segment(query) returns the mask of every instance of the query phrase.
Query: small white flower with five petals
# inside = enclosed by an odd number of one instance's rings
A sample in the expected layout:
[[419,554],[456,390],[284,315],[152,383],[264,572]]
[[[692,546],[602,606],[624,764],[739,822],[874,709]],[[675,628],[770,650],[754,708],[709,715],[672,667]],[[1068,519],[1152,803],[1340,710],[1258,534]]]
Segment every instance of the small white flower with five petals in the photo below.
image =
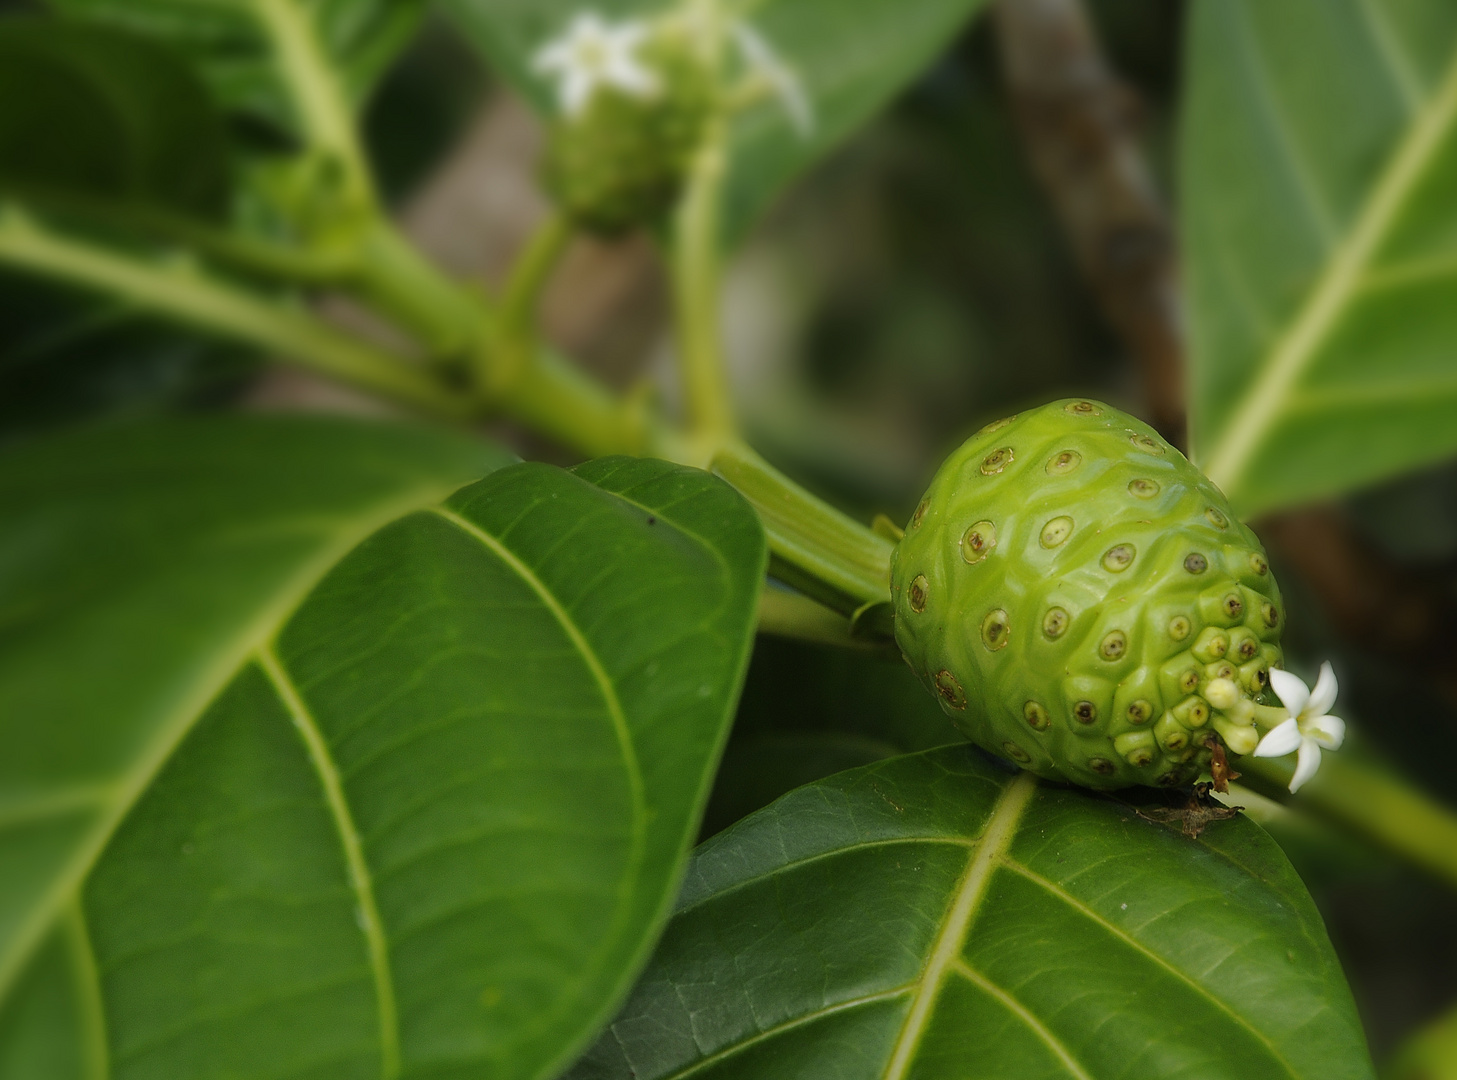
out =
[[1298,750],[1297,767],[1288,789],[1294,793],[1314,775],[1319,765],[1321,749],[1337,750],[1344,740],[1345,722],[1329,713],[1337,697],[1337,682],[1330,662],[1322,665],[1316,685],[1312,690],[1297,676],[1281,670],[1270,670],[1271,683],[1289,714],[1289,718],[1269,731],[1255,748],[1254,755],[1260,757],[1282,757]]
[[535,56],[532,67],[543,75],[555,75],[560,109],[569,117],[580,116],[599,88],[612,87],[638,98],[649,99],[661,91],[659,79],[636,55],[638,48],[651,31],[647,24],[636,20],[610,24],[594,11],[578,13],[562,35],[547,43]]

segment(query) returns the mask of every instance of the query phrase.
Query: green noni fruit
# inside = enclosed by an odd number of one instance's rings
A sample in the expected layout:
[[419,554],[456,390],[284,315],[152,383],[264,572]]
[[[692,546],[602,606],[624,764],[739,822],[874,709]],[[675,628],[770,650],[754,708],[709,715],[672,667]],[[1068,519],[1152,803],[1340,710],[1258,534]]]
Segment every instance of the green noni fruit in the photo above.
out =
[[716,81],[710,65],[684,33],[671,26],[659,30],[641,46],[638,58],[659,83],[657,92],[643,97],[608,85],[597,90],[579,116],[559,118],[551,128],[543,166],[544,184],[574,224],[588,231],[610,236],[635,228],[656,225],[674,206],[717,103]]
[[1096,788],[1187,784],[1208,768],[1219,743],[1235,754],[1250,753],[1259,739],[1250,707],[1268,690],[1270,668],[1281,664],[1282,603],[1263,548],[1210,481],[1147,425],[1100,402],[1068,399],[992,423],[973,436],[943,464],[909,524],[891,562],[896,640],[911,667],[940,698],[943,708],[971,741],[1039,775]]

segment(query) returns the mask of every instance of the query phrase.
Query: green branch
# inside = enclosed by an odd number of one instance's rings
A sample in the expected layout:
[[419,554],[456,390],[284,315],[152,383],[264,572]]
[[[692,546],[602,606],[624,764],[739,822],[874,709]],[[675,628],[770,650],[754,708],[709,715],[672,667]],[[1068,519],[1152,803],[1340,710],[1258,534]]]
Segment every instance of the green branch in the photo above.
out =
[[314,371],[350,383],[434,414],[461,419],[470,412],[471,402],[449,391],[426,373],[355,340],[299,310],[253,295],[184,260],[156,261],[112,251],[55,233],[12,208],[0,215],[0,263],[66,284],[108,294],[142,309],[204,331],[244,341]]
[[275,49],[278,65],[288,85],[305,136],[312,147],[335,160],[343,171],[345,203],[358,210],[373,210],[376,202],[372,175],[362,151],[352,110],[335,73],[335,68],[319,40],[313,20],[296,0],[252,0],[252,5]]
[[735,429],[725,361],[720,313],[721,270],[720,263],[720,210],[727,165],[727,121],[721,117],[712,122],[695,157],[688,184],[674,223],[671,273],[675,299],[678,356],[690,420],[695,431],[706,438],[729,438]]

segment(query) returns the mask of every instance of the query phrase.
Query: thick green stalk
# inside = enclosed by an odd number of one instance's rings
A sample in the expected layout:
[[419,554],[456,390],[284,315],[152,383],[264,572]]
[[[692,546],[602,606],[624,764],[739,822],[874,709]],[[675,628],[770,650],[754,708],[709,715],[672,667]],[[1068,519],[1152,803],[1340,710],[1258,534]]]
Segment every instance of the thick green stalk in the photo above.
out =
[[142,309],[209,332],[245,341],[299,365],[442,416],[464,418],[471,405],[426,373],[337,331],[300,310],[259,297],[207,273],[188,260],[151,261],[101,248],[55,233],[13,209],[0,216],[0,263],[68,284],[109,294]]
[[1289,759],[1240,758],[1241,782],[1260,794],[1342,825],[1457,887],[1457,814],[1433,801],[1407,783],[1349,757],[1324,755],[1319,773],[1293,797],[1287,788],[1294,769]]
[[809,597],[768,585],[761,594],[758,627],[761,633],[847,648],[874,650],[880,647],[878,643],[855,638],[851,633],[849,623],[843,615],[819,604]]
[[709,438],[727,438],[734,432],[734,421],[726,370],[720,313],[721,270],[720,237],[720,210],[727,163],[727,121],[719,115],[709,125],[693,163],[689,181],[674,221],[671,276],[674,290],[678,356],[690,421],[695,432]]
[[290,90],[300,124],[311,148],[332,159],[343,173],[340,192],[344,206],[355,211],[372,211],[376,204],[373,177],[363,154],[352,110],[336,74],[336,66],[325,52],[309,12],[296,0],[251,0],[251,5],[275,49],[278,65]]
[[710,469],[738,489],[760,512],[773,554],[828,585],[845,598],[841,607],[847,615],[864,604],[889,601],[889,566],[894,544],[804,490],[762,459],[755,451],[740,442],[728,441],[712,455]]

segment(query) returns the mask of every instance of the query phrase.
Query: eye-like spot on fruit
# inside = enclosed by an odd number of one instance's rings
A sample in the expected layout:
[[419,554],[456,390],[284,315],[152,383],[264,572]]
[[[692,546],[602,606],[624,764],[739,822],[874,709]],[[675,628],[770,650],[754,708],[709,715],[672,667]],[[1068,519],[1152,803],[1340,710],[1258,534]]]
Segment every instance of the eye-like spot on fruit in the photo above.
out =
[[1076,703],[1072,709],[1074,719],[1083,724],[1090,725],[1097,721],[1097,707],[1090,701],[1084,700]]
[[1070,536],[1074,528],[1074,522],[1071,517],[1059,516],[1048,521],[1041,531],[1040,538],[1041,545],[1047,549],[1053,549],[1064,543]]
[[1086,416],[1094,416],[1101,415],[1101,410],[1094,403],[1084,400],[1070,402],[1064,406],[1065,411],[1073,415]]
[[1160,492],[1160,486],[1157,482],[1147,479],[1133,479],[1128,486],[1129,492],[1136,497],[1146,499],[1152,498]]
[[1279,622],[1279,613],[1277,608],[1272,604],[1267,602],[1261,605],[1261,612],[1262,618],[1266,626],[1272,628],[1278,626]]
[[1186,571],[1192,574],[1202,574],[1208,569],[1208,560],[1203,554],[1195,552],[1188,555],[1184,561],[1184,567]]
[[929,507],[929,500],[922,500],[917,507],[911,520],[911,528],[915,529],[920,527]]
[[1101,775],[1112,775],[1116,770],[1114,764],[1106,759],[1097,757],[1088,760],[1089,769]]
[[1045,471],[1050,475],[1062,475],[1073,471],[1081,464],[1082,456],[1078,452],[1071,450],[1065,450],[1050,458],[1045,467]]
[[1165,454],[1165,448],[1159,441],[1147,435],[1136,433],[1130,436],[1130,441],[1134,446],[1147,452],[1159,455]]
[[1259,647],[1257,642],[1253,639],[1248,638],[1241,641],[1238,647],[1237,652],[1238,658],[1242,661],[1248,661],[1254,658],[1259,652]]
[[1002,429],[1014,422],[1017,418],[1017,414],[1012,415],[989,423],[977,432],[978,435],[990,433]]
[[1121,630],[1113,630],[1103,638],[1099,648],[1099,652],[1103,659],[1110,661],[1119,660],[1127,651],[1127,637]]
[[1234,680],[1237,676],[1237,671],[1233,664],[1224,661],[1211,664],[1206,667],[1206,675],[1210,680],[1219,679]]
[[1226,616],[1232,619],[1238,619],[1242,614],[1244,609],[1243,600],[1236,594],[1230,593],[1221,602],[1221,607]]
[[1189,619],[1181,614],[1171,619],[1168,626],[1169,635],[1173,640],[1180,641],[1186,639],[1191,631],[1191,624]]
[[1221,530],[1227,529],[1229,524],[1228,519],[1218,508],[1210,507],[1206,509],[1205,515],[1208,521],[1217,528]]
[[1121,572],[1127,569],[1134,561],[1136,550],[1132,544],[1125,543],[1116,545],[1105,552],[1102,561],[1104,568],[1111,572]]
[[1200,634],[1191,650],[1198,659],[1207,664],[1215,662],[1227,653],[1230,643],[1229,635],[1220,629],[1213,627],[1207,627]]
[[1025,764],[1031,762],[1031,755],[1025,750],[1010,740],[1002,743],[1004,752],[1011,758],[1020,763]]
[[908,593],[908,602],[913,612],[918,613],[924,612],[928,598],[929,590],[929,582],[924,574],[915,576],[910,586]]
[[970,565],[981,562],[996,545],[996,531],[993,522],[983,520],[974,524],[967,529],[961,540],[961,552],[963,560]]
[[1196,669],[1190,668],[1185,671],[1180,675],[1178,684],[1181,690],[1185,693],[1192,693],[1198,688],[1199,680],[1199,674]]
[[1249,559],[1250,565],[1256,574],[1263,576],[1268,573],[1268,563],[1264,556],[1257,552],[1252,552]]
[[1176,772],[1170,772],[1162,775],[1155,781],[1156,785],[1162,787],[1172,787],[1178,785],[1180,781],[1180,775]]
[[1048,610],[1044,617],[1043,626],[1044,635],[1051,639],[1055,639],[1061,636],[1069,624],[1070,617],[1067,611],[1059,607],[1053,607]]
[[953,709],[960,710],[964,709],[966,705],[966,698],[963,688],[955,676],[946,669],[937,672],[933,678],[937,692],[946,704]]
[[981,623],[981,635],[984,646],[990,651],[995,652],[1000,650],[1007,645],[1010,635],[1007,611],[1000,609],[995,609],[987,614]]
[[980,467],[980,472],[984,475],[993,475],[1001,473],[1007,465],[1014,461],[1014,451],[1012,447],[1003,447],[986,456]]
[[1029,700],[1024,704],[1024,717],[1027,723],[1035,730],[1044,730],[1050,725],[1050,716],[1045,707],[1037,701]]
[[1143,699],[1138,699],[1131,703],[1126,710],[1126,714],[1130,723],[1138,725],[1144,724],[1152,717],[1153,709],[1151,703]]

